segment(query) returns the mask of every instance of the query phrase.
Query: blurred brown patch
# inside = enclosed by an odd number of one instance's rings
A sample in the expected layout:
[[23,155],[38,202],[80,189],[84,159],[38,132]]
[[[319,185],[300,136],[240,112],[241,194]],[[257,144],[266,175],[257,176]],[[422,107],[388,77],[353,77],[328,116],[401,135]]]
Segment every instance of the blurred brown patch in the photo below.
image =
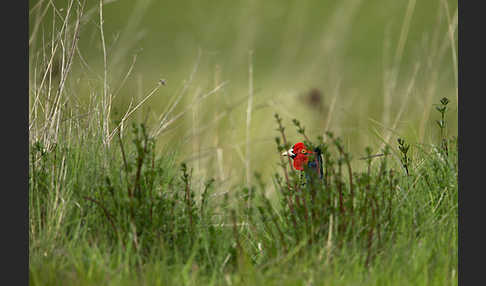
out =
[[302,102],[312,109],[320,112],[323,111],[324,105],[324,98],[323,94],[321,90],[317,88],[312,88],[311,90],[302,95],[301,96]]

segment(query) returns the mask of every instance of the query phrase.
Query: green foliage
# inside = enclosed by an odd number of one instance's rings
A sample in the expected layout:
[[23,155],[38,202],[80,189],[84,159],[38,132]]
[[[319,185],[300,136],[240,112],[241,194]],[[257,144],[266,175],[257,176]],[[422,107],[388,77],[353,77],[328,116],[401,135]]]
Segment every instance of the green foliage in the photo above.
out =
[[[315,172],[309,172],[310,178],[305,185],[301,184],[299,176],[289,176],[287,180],[282,180],[276,175],[274,180],[275,186],[280,195],[281,214],[275,215],[269,206],[267,198],[263,198],[264,206],[259,208],[262,222],[268,217],[272,218],[280,217],[280,221],[274,223],[274,230],[269,233],[286,233],[285,237],[276,235],[267,239],[267,244],[276,243],[272,248],[281,249],[288,249],[287,244],[291,247],[296,247],[305,241],[309,247],[329,243],[336,245],[335,252],[344,247],[351,247],[363,253],[366,257],[366,264],[384,244],[393,232],[393,221],[391,217],[394,210],[394,198],[397,191],[398,182],[394,175],[394,171],[388,168],[387,156],[382,160],[378,169],[371,172],[370,168],[361,172],[353,172],[351,165],[351,155],[344,150],[341,140],[332,133],[327,132],[328,143],[323,143],[323,137],[319,138],[319,144],[315,145],[307,140],[305,144],[313,149],[317,147],[321,149],[324,157],[324,176],[321,181]],[[305,130],[296,119],[292,120],[301,134],[305,137]],[[336,152],[332,152],[333,147]]]
[[411,159],[407,155],[410,145],[406,144],[404,139],[400,138],[398,138],[397,141],[399,146],[398,147],[402,155],[401,160],[402,166],[403,166],[405,170],[407,175],[409,175],[409,166],[411,162]]

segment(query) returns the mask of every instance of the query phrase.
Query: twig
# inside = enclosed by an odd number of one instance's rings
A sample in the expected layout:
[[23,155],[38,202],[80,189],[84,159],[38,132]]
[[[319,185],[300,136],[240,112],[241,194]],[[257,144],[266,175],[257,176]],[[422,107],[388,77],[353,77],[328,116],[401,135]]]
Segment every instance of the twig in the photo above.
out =
[[83,198],[94,203],[100,207],[103,211],[105,215],[109,221],[115,233],[118,234],[118,232],[115,226],[115,224],[113,220],[112,216],[102,204],[98,201],[92,198],[87,196],[83,196]]

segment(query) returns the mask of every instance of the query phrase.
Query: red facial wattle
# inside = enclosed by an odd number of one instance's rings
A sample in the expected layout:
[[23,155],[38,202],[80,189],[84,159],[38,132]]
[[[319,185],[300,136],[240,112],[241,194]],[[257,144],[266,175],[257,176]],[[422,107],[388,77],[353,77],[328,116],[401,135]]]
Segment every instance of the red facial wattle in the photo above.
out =
[[293,153],[295,156],[293,159],[293,165],[296,170],[304,171],[304,166],[308,163],[309,159],[309,155],[314,152],[308,150],[303,143],[299,142],[294,145],[292,149]]
[[304,166],[307,164],[309,160],[308,155],[306,155],[299,154],[294,158],[293,162],[293,165],[296,170],[304,171]]

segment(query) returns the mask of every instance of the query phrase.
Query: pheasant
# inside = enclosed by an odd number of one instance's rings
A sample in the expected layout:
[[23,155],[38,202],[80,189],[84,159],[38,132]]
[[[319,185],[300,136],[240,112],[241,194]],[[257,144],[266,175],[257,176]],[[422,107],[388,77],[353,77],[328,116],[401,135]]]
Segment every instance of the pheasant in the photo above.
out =
[[322,154],[321,150],[317,147],[312,151],[308,148],[301,142],[297,142],[291,149],[281,154],[284,156],[289,156],[293,161],[293,166],[296,170],[303,171],[306,176],[306,180],[310,179],[312,173],[308,172],[316,172],[313,174],[317,174],[319,179],[323,179],[323,173]]

